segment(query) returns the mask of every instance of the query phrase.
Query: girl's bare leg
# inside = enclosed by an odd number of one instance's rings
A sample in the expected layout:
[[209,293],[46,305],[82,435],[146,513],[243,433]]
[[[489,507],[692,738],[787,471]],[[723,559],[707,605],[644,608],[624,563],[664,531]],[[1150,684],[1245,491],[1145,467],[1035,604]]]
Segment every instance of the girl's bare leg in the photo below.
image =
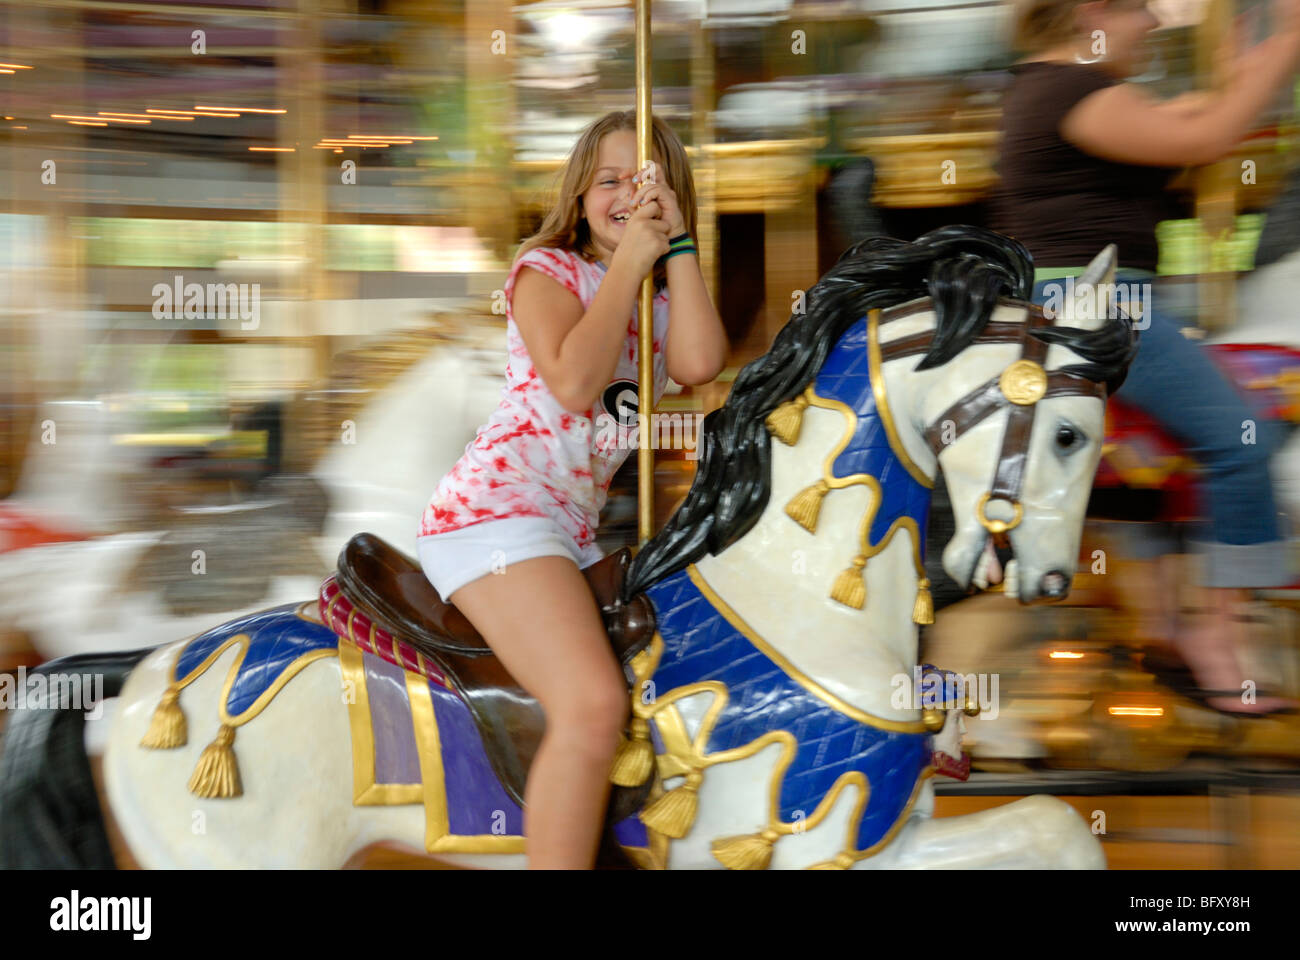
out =
[[623,675],[611,650],[594,597],[574,561],[560,557],[542,557],[510,565],[504,573],[485,576],[456,590],[452,601],[469,618],[518,682],[538,699],[546,714],[546,730],[527,781],[525,819],[529,866],[533,869],[583,869],[594,865],[609,789],[609,774],[630,704]]
[[[1249,600],[1249,593],[1244,590],[1224,588],[1201,588],[1200,593],[1207,603],[1206,612],[1176,634],[1180,652],[1191,668],[1199,684],[1209,690],[1240,691],[1244,680],[1254,679],[1258,687],[1264,685],[1263,678],[1245,678],[1236,652],[1245,642],[1245,630],[1234,609]],[[1245,702],[1241,696],[1235,695],[1209,698],[1206,702],[1219,709],[1247,713],[1266,713],[1274,710],[1295,708],[1294,702],[1273,696],[1259,696],[1254,703]]]

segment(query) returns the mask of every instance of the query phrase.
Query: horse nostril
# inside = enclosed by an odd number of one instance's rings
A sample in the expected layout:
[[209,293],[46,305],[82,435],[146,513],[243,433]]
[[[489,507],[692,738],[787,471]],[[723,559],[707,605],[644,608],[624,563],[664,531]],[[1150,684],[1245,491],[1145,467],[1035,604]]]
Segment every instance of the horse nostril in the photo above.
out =
[[1056,570],[1044,574],[1040,580],[1039,587],[1039,592],[1041,596],[1051,599],[1061,599],[1068,595],[1070,579],[1063,571]]

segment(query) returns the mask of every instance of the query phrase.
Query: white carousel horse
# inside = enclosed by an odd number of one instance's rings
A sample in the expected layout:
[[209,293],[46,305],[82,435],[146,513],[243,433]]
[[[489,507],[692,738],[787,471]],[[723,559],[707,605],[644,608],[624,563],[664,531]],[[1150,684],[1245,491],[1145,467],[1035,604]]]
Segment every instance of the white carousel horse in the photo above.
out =
[[312,473],[330,491],[331,511],[325,529],[321,555],[332,565],[343,545],[360,530],[372,531],[391,542],[408,543],[437,481],[449,471],[500,399],[503,365],[503,333],[500,326],[466,335],[465,341],[440,345],[428,357],[399,376],[368,405],[358,419],[350,441],[333,443]]
[[[1292,179],[1291,196],[1283,225],[1275,231],[1262,265],[1240,277],[1237,283],[1237,323],[1204,339],[1206,346],[1246,344],[1300,349],[1300,251],[1296,249],[1294,221],[1300,178]],[[951,621],[928,633],[926,653],[939,659],[949,655],[964,663],[983,657],[1005,658],[1031,644],[1047,629],[1059,630],[1059,620],[1048,627],[1032,618],[1018,618],[1012,610],[999,610],[996,603],[966,607]],[[1050,755],[1044,738],[1042,718],[1031,710],[1021,717],[1008,710],[995,724],[982,719],[971,726],[976,742],[970,748],[977,758],[1007,760],[1032,760]],[[1293,518],[1300,517],[1300,431],[1296,431],[1273,455],[1270,464],[1279,508]],[[1005,688],[1013,702],[1018,699],[1011,682]],[[1237,377],[1238,384],[1244,388],[1251,378]],[[1291,390],[1300,386],[1292,373]],[[1277,223],[1276,215],[1270,212],[1270,223]]]
[[[167,530],[104,531],[103,517],[118,518],[128,509],[124,487],[132,468],[111,436],[122,429],[99,402],[47,406],[59,429],[57,444],[32,443],[19,490],[4,503],[7,511],[48,517],[73,530],[86,531],[86,540],[45,544],[0,554],[0,617],[10,628],[26,632],[40,655],[50,657],[158,644],[205,629],[216,618],[231,618],[292,601],[315,589],[320,575],[272,575],[262,600],[213,613],[177,615],[156,587],[131,589],[127,576],[167,536]],[[406,544],[436,479],[448,471],[499,398],[501,353],[473,340],[441,344],[384,388],[351,424],[339,424],[337,439],[310,475],[324,487],[330,503],[323,530],[303,553],[323,571],[329,570],[343,545],[355,534],[367,529]],[[179,576],[190,572],[186,552]],[[258,495],[268,501],[279,495],[268,490]],[[214,581],[221,573],[213,566],[206,575]]]
[[[1076,565],[1084,509],[1100,454],[1106,388],[1120,382],[1134,349],[1130,324],[1105,317],[1106,304],[1054,328],[1026,300],[1033,267],[1019,243],[975,228],[949,227],[907,244],[875,240],[851,250],[811,293],[809,313],[786,324],[770,352],[741,371],[726,405],[708,418],[697,482],[666,528],[640,551],[620,591],[624,601],[653,607],[654,627],[624,659],[634,683],[632,730],[611,776],[648,803],[612,827],[619,844],[642,867],[1104,867],[1101,845],[1077,813],[1054,797],[1031,797],[979,814],[933,819],[934,751],[951,756],[950,717],[896,696],[916,664],[917,623],[931,620],[921,558],[931,482],[942,459],[957,525],[943,565],[962,586],[999,580],[997,541],[1010,546],[1006,588],[1025,603],[1065,596]],[[520,867],[524,864],[519,783],[509,783],[484,745],[501,739],[473,708],[449,650],[463,637],[436,617],[411,627],[380,590],[340,591],[343,569],[322,588],[321,600],[269,610],[155,650],[47,664],[47,674],[96,669],[119,696],[104,760],[106,802],[136,860],[145,867],[334,867],[379,841],[421,851],[458,866]],[[104,863],[62,838],[93,836],[98,813],[74,762],[82,728],[19,711],[10,723],[0,776],[0,866]],[[75,811],[45,803],[53,754],[85,802]],[[1114,247],[1105,249],[1079,284],[1081,291],[1114,275]],[[413,640],[438,619],[440,647]]]

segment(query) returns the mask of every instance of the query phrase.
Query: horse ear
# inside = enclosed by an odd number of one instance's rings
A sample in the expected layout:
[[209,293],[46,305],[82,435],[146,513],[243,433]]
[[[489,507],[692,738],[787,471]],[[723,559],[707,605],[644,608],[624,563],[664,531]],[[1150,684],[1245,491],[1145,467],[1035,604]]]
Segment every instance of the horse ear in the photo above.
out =
[[1075,301],[1073,313],[1066,325],[1089,329],[1098,329],[1114,314],[1115,278],[1117,266],[1117,246],[1109,243],[1091,262],[1075,283]]

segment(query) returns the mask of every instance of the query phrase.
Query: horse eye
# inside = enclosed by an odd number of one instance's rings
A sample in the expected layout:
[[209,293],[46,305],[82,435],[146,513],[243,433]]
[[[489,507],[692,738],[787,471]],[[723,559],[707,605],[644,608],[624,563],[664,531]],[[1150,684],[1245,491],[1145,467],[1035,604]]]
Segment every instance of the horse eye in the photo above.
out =
[[1058,449],[1065,451],[1070,450],[1080,444],[1082,440],[1082,436],[1074,427],[1067,425],[1060,425],[1057,430],[1055,439]]

